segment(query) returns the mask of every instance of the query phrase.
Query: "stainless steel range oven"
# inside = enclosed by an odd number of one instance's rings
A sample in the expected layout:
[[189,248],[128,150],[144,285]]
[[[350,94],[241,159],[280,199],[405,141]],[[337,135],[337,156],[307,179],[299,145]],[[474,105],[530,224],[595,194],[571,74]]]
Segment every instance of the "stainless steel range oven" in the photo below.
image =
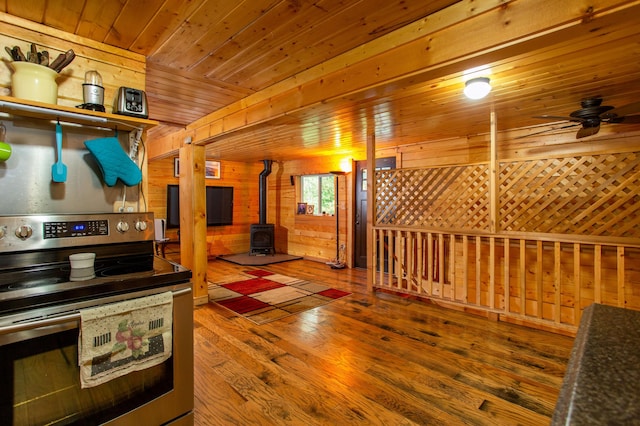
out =
[[[153,244],[154,236],[153,213],[107,213],[95,214],[0,216],[0,416],[3,424],[20,425],[38,425],[95,424],[128,425],[193,424],[193,305],[190,271],[179,265],[154,255]],[[172,301],[172,309],[167,316],[172,320],[170,330],[171,347],[170,357],[156,365],[135,371],[91,387],[81,386],[79,359],[79,337],[82,327],[81,318],[85,311],[101,306],[117,306],[128,302],[140,303],[160,295]],[[85,252],[96,253],[93,269],[88,272],[70,268],[69,255]]]

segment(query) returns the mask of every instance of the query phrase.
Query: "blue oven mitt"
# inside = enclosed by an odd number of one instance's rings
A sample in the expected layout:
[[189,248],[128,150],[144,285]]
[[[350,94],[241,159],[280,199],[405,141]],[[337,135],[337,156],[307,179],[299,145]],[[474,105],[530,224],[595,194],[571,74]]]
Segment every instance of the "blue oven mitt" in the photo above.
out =
[[110,187],[114,186],[119,178],[126,186],[133,186],[139,184],[142,179],[142,175],[141,171],[138,167],[122,148],[116,136],[85,141],[84,143],[86,147],[96,159],[104,177],[104,182]]

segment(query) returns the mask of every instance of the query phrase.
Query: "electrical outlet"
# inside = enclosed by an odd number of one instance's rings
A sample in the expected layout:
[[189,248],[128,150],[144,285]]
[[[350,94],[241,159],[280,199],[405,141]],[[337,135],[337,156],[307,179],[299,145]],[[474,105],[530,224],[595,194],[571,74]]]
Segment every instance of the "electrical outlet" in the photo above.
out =
[[122,213],[127,212],[127,213],[136,212],[137,210],[137,204],[134,202],[127,202],[123,205],[124,204],[120,201],[119,201],[115,203],[113,211]]

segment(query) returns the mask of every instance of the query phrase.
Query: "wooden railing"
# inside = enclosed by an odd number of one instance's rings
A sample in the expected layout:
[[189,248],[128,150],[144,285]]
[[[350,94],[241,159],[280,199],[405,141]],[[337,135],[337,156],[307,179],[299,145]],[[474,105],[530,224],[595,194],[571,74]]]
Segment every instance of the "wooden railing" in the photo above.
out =
[[375,230],[374,263],[374,287],[425,298],[438,302],[500,315],[501,319],[556,331],[575,333],[583,309],[594,302],[640,310],[640,248],[621,245],[581,242],[564,239],[511,237],[463,233],[449,233],[423,230],[419,231],[377,226]]
[[374,287],[423,297],[471,310],[480,310],[514,322],[535,323],[537,327],[575,332],[583,308],[594,302],[640,310],[640,246],[640,156],[636,151],[557,158],[504,160],[452,166],[375,171],[374,256]]

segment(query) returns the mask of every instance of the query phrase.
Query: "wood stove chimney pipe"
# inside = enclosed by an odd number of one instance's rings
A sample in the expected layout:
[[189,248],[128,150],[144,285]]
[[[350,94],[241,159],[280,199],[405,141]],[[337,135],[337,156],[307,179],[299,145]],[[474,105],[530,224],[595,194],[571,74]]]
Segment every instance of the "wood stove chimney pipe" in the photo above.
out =
[[259,176],[259,224],[266,224],[267,206],[267,177],[271,172],[272,160],[263,160],[264,166],[263,170]]

